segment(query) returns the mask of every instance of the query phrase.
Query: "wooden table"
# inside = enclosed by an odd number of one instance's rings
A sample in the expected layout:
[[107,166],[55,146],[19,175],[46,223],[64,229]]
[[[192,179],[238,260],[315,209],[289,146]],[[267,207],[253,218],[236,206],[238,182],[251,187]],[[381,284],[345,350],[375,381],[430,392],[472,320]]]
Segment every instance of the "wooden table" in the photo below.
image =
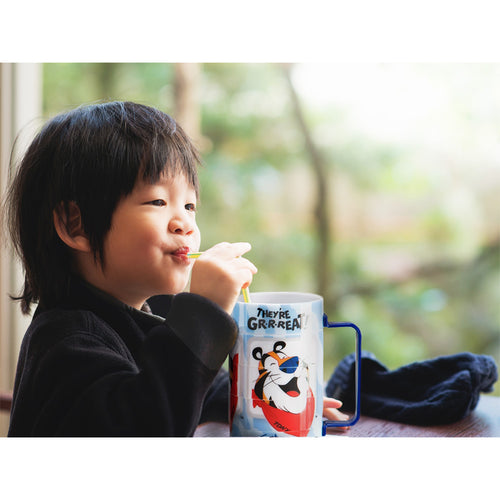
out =
[[[481,395],[476,409],[460,421],[452,424],[426,427],[409,425],[362,416],[356,424],[346,431],[337,431],[330,427],[326,436],[369,437],[500,437],[500,398]],[[229,436],[229,426],[226,424],[210,422],[199,426],[195,433],[195,437],[222,437]]]

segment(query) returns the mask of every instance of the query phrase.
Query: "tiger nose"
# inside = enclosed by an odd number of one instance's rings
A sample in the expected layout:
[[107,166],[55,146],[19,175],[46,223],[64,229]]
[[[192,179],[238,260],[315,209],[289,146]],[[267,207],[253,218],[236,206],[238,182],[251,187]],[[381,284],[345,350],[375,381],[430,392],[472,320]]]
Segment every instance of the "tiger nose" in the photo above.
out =
[[296,370],[298,366],[299,362],[299,358],[296,356],[289,358],[282,362],[280,366],[280,370],[286,373],[294,373]]

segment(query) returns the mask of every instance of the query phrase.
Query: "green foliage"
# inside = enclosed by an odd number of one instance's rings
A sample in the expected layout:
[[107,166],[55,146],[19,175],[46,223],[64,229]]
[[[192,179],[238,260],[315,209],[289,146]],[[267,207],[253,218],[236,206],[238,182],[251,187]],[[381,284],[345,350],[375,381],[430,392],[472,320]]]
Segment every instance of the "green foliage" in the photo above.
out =
[[[329,182],[331,186],[332,244],[330,285],[334,300],[324,306],[331,321],[354,321],[363,330],[363,346],[391,368],[427,358],[463,351],[491,354],[500,365],[500,276],[498,218],[499,171],[492,141],[498,141],[496,119],[500,111],[500,101],[496,98],[500,75],[496,65],[377,65],[362,68],[363,80],[351,78],[352,67],[336,66],[330,92],[345,87],[346,97],[320,106],[302,89],[300,93],[313,139],[329,166]],[[203,64],[200,85],[204,166],[200,169],[201,201],[198,219],[202,234],[202,249],[221,241],[251,241],[253,248],[249,256],[259,269],[251,291],[287,290],[316,291],[314,267],[317,246],[314,216],[314,176],[298,124],[294,117],[286,83],[279,64]],[[44,64],[44,115],[102,99],[129,99],[157,106],[171,114],[174,107],[173,64]],[[325,377],[331,372],[337,362],[354,349],[350,333],[325,330]],[[376,126],[370,130],[361,114],[373,104]],[[385,98],[375,87],[378,78],[391,86]],[[319,93],[321,80],[315,79],[312,94]],[[348,90],[356,97],[349,101]],[[494,394],[500,394],[499,383]]]
[[44,65],[43,80],[43,102],[44,114],[49,116],[55,113],[93,102],[118,99],[140,102],[159,107],[165,110],[173,107],[173,66],[168,64],[138,63],[112,63],[108,64],[100,63],[48,63]]

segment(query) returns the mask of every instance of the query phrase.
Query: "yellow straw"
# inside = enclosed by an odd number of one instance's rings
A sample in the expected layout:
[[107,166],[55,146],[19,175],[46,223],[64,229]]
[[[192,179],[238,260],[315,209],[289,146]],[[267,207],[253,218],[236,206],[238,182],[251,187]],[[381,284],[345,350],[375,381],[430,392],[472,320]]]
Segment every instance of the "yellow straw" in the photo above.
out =
[[189,258],[193,258],[195,259],[199,257],[204,253],[202,252],[190,252],[192,253],[187,253],[187,257]]
[[[242,288],[242,293],[244,301],[244,302],[249,303],[251,302],[249,292],[249,288],[248,286],[244,288]],[[202,252],[189,252],[191,253],[187,253],[187,257],[195,259],[199,257],[204,253]]]
[[250,299],[248,286],[244,288],[242,288],[242,292],[243,298],[245,303],[250,303],[251,301]]

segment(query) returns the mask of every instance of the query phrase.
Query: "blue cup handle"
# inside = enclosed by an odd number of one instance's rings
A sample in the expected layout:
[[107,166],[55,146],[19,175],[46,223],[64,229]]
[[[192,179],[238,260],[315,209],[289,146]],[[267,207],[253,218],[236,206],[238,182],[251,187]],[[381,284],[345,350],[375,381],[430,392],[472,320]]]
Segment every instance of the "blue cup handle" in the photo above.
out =
[[360,329],[355,324],[348,322],[329,322],[326,313],[323,316],[323,327],[328,328],[351,327],[355,332],[356,337],[355,360],[355,412],[353,417],[347,421],[333,421],[327,420],[323,421],[322,436],[326,434],[327,427],[341,427],[354,425],[360,419],[360,393],[361,371],[361,340],[362,338]]

